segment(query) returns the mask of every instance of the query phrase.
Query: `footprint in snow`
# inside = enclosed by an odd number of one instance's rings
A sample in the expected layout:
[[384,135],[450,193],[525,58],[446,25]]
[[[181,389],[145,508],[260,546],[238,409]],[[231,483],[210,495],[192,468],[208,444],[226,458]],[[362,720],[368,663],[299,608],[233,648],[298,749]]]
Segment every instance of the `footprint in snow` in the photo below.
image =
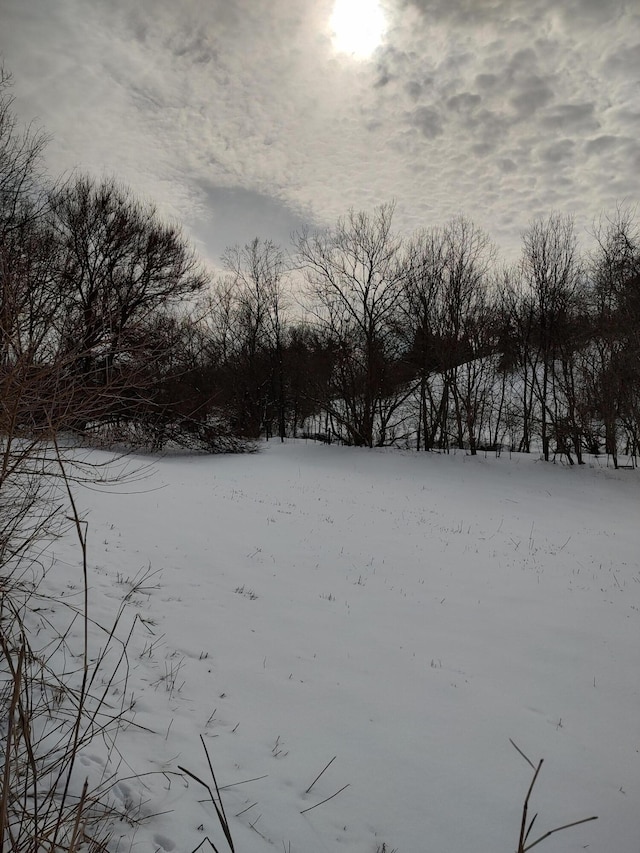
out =
[[175,848],[175,843],[170,839],[163,835],[159,834],[155,834],[153,837],[154,844],[158,845],[158,850],[171,851]]

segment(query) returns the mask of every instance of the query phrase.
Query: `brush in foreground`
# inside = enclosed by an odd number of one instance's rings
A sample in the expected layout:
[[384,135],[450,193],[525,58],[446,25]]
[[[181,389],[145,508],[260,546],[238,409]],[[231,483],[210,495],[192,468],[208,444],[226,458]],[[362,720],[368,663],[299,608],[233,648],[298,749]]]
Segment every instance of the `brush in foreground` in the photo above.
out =
[[592,821],[597,819],[597,815],[573,821],[550,830],[544,833],[535,840],[527,843],[532,829],[538,815],[537,812],[527,824],[528,819],[529,801],[540,772],[544,759],[540,759],[536,766],[517,745],[510,738],[510,742],[521,756],[523,757],[534,771],[533,777],[528,790],[523,804],[521,824],[518,845],[516,853],[525,853],[556,833],[581,824]]

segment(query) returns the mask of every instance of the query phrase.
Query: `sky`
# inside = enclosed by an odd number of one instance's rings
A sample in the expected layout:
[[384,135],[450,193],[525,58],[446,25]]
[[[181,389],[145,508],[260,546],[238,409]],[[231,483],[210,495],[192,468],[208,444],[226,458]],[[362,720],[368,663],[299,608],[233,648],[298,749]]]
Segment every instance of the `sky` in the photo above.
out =
[[507,258],[518,256],[521,234],[533,218],[557,211],[575,214],[578,234],[588,242],[588,230],[600,212],[640,201],[640,3],[620,0],[380,0],[378,9],[357,9],[368,0],[352,0],[358,34],[383,15],[386,30],[371,54],[354,54],[337,32],[332,0],[11,0],[0,0],[0,54],[14,79],[15,110],[22,121],[36,120],[51,136],[46,155],[47,168],[55,175],[77,171],[118,177],[140,195],[154,200],[162,214],[179,220],[207,260],[215,265],[226,247],[260,237],[288,246],[292,231],[330,225],[350,209],[371,211],[379,204],[396,200],[395,226],[402,234],[443,223],[461,213],[489,232]]

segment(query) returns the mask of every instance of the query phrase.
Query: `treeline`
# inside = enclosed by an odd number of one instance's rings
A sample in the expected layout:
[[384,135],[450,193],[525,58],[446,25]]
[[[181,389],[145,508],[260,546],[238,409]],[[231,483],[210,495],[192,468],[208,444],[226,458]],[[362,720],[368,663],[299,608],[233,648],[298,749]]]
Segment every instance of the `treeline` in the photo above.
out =
[[393,229],[393,205],[383,205],[370,214],[352,211],[328,230],[297,233],[290,252],[258,239],[224,253],[222,274],[211,278],[178,228],[161,220],[156,210],[113,181],[78,177],[53,185],[40,168],[45,138],[16,124],[4,77],[0,101],[0,376],[4,435],[40,435],[66,430],[103,441],[158,449],[171,444],[217,451],[243,449],[252,438],[307,435],[359,446],[400,445],[423,449],[510,447],[525,452],[540,448],[546,460],[558,453],[581,463],[584,453],[608,453],[617,466],[619,453],[636,455],[640,442],[640,232],[633,208],[620,208],[594,225],[594,250],[581,254],[571,218],[557,214],[532,222],[523,235],[521,261],[508,267],[501,263],[489,236],[463,216],[403,239]]
[[255,434],[311,435],[358,446],[400,445],[423,449],[467,448],[474,455],[479,449],[507,447],[520,451],[541,450],[547,460],[558,453],[580,464],[585,453],[608,453],[617,466],[619,452],[636,455],[640,440],[640,231],[632,209],[620,208],[594,225],[594,251],[581,256],[572,218],[557,214],[533,222],[523,235],[521,260],[510,267],[502,265],[488,235],[462,216],[403,240],[392,229],[393,205],[384,205],[371,214],[351,212],[330,230],[297,234],[288,267],[283,254],[270,244],[257,241],[224,257],[229,276],[214,284],[211,308],[199,330],[219,365],[226,365],[229,377],[218,386],[227,389],[226,407]]

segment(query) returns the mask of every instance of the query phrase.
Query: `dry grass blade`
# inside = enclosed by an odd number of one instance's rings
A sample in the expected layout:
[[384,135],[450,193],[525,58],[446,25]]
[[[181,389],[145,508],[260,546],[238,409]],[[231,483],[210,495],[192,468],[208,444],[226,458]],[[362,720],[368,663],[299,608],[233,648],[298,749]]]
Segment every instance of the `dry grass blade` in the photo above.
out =
[[[120,640],[118,622],[129,600],[125,599],[110,630],[91,619],[88,610],[88,567],[86,523],[81,519],[73,493],[76,482],[53,429],[42,442],[14,441],[13,437],[4,435],[0,448],[0,662],[2,682],[0,713],[7,727],[0,764],[0,851],[15,853],[64,850],[70,853],[83,849],[97,853],[107,850],[114,821],[132,816],[118,813],[108,801],[116,773],[104,775],[94,789],[87,781],[76,794],[79,754],[97,737],[106,745],[105,770],[117,748],[114,740],[125,718],[124,694],[120,708],[113,709],[106,703],[107,691],[117,677],[128,676],[127,646],[132,634]],[[47,550],[55,537],[69,529],[69,522],[75,528],[80,548],[83,578],[80,603],[46,591]],[[89,657],[89,626],[103,632],[107,638],[97,658]],[[118,643],[122,647],[113,671],[111,648]],[[92,692],[94,682],[108,685],[106,689]],[[84,478],[90,478],[88,462]],[[78,635],[77,622],[84,623]],[[32,646],[35,637],[42,646]]]
[[250,782],[259,781],[263,779],[268,778],[268,774],[263,774],[263,775],[240,781],[221,786],[219,789],[220,791],[229,789],[230,788],[250,783]]
[[202,848],[204,844],[208,843],[215,853],[219,853],[218,849],[208,836],[207,836],[193,849],[192,853],[196,853]]
[[71,839],[69,845],[69,853],[76,853],[81,840],[79,836],[80,822],[84,812],[84,808],[87,797],[88,789],[88,780],[85,780],[80,799],[76,809],[76,817],[72,832]]
[[597,816],[593,816],[568,823],[552,829],[544,833],[535,840],[528,844],[527,841],[531,833],[534,824],[538,816],[536,813],[527,826],[527,822],[530,799],[535,785],[540,773],[544,759],[540,759],[537,766],[533,764],[523,751],[510,739],[511,743],[518,752],[534,770],[533,776],[523,803],[519,839],[516,853],[526,853],[554,834],[572,827],[580,825],[597,819]]
[[561,826],[548,831],[543,835],[541,836],[535,841],[523,848],[523,853],[525,853],[552,835],[563,830],[598,819],[598,816],[590,816],[590,817],[578,820]]
[[536,767],[533,763],[511,738],[509,740],[512,745],[517,751],[531,767],[535,771]]
[[326,765],[316,777],[311,784],[306,790],[305,793],[308,794],[311,790],[315,784],[321,777],[324,773],[337,757],[338,756],[334,756]]
[[348,783],[333,794],[316,804],[308,808],[301,811],[300,814],[304,814],[310,811],[331,800],[337,796],[343,791],[351,785]]
[[10,652],[6,644],[4,637],[0,637],[5,658],[12,672],[13,688],[9,708],[7,726],[7,741],[5,747],[5,761],[3,771],[2,800],[0,814],[0,850],[4,850],[4,841],[5,829],[8,825],[8,798],[11,781],[11,742],[19,699],[22,681],[22,672],[25,655],[25,647],[24,640],[21,644],[17,664],[14,670]]
[[[217,796],[217,801],[210,786],[203,780],[195,774],[187,769],[179,765],[178,769],[191,778],[207,790],[231,853],[235,853],[235,849],[228,822],[220,794],[220,789],[218,786],[211,760],[203,736],[199,735],[203,746]],[[208,840],[214,850],[218,853],[217,849],[209,839],[205,839]]]
[[202,735],[199,736],[205,753],[212,778],[214,783],[223,820],[221,821],[223,830],[231,851],[234,853],[234,846],[230,831],[228,822],[221,797],[220,792],[208,750],[204,739]]
[[520,834],[518,848],[518,853],[523,853],[524,849],[524,844],[535,819],[536,815],[529,826],[529,830],[526,830],[529,802],[532,792],[541,769],[543,762],[541,758],[538,764],[534,771],[534,774],[523,804]]
[[538,814],[536,813],[530,822],[524,838],[525,845],[528,839],[536,820],[537,820]]

